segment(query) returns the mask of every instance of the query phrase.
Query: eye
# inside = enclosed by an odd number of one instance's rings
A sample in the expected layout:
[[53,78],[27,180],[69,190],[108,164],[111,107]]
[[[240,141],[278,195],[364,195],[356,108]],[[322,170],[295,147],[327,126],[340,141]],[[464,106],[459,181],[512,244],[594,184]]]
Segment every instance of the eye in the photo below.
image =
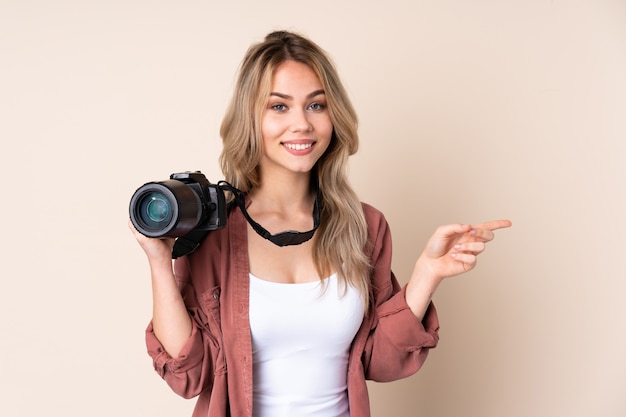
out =
[[326,105],[324,103],[316,102],[309,105],[309,109],[315,111],[321,111],[325,109],[326,107]]
[[279,112],[283,112],[287,110],[287,106],[281,103],[273,103],[275,104],[271,104],[270,107],[271,109]]

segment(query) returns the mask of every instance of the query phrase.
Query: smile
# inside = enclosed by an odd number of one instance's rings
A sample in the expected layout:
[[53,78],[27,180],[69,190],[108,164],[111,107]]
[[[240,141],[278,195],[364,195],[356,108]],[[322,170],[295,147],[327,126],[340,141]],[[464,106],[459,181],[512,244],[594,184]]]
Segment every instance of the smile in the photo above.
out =
[[284,143],[284,146],[292,150],[296,150],[301,151],[299,150],[304,150],[308,149],[312,147],[313,143],[302,144]]

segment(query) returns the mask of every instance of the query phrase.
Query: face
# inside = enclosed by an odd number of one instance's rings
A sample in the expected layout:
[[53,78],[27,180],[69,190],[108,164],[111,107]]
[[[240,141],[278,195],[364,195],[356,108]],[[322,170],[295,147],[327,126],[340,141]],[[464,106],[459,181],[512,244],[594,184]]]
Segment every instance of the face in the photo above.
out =
[[289,173],[309,173],[319,159],[329,146],[333,129],[322,84],[316,74],[307,65],[293,61],[286,61],[279,66],[273,75],[270,95],[262,117],[263,155],[261,162],[261,175],[265,176],[274,172]]

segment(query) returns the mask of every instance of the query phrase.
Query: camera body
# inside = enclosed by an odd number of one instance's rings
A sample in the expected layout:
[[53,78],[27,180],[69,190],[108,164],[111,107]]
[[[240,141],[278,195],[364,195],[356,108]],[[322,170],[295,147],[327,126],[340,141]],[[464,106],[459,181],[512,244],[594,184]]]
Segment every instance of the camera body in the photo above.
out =
[[138,188],[131,198],[129,209],[131,222],[139,232],[148,237],[159,238],[175,238],[183,236],[192,231],[210,231],[220,229],[226,226],[227,212],[224,192],[218,185],[210,183],[206,177],[199,171],[187,171],[171,174],[169,180],[149,182]]

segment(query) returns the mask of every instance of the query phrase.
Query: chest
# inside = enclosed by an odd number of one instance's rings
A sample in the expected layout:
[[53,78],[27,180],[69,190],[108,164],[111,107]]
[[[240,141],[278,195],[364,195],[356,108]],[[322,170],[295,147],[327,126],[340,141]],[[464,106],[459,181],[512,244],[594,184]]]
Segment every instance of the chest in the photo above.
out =
[[263,238],[249,228],[247,235],[249,270],[253,275],[268,281],[283,283],[302,283],[319,281],[321,278],[318,273],[313,260],[313,244],[315,237],[308,241],[298,245],[286,246],[281,247]]
[[363,305],[358,291],[351,287],[339,284],[336,274],[321,281],[298,284],[285,284],[263,280],[250,275],[250,308],[249,312],[251,332],[255,351],[263,355],[276,355],[283,357],[300,354],[304,352],[328,352],[334,354],[347,351],[363,319]]

